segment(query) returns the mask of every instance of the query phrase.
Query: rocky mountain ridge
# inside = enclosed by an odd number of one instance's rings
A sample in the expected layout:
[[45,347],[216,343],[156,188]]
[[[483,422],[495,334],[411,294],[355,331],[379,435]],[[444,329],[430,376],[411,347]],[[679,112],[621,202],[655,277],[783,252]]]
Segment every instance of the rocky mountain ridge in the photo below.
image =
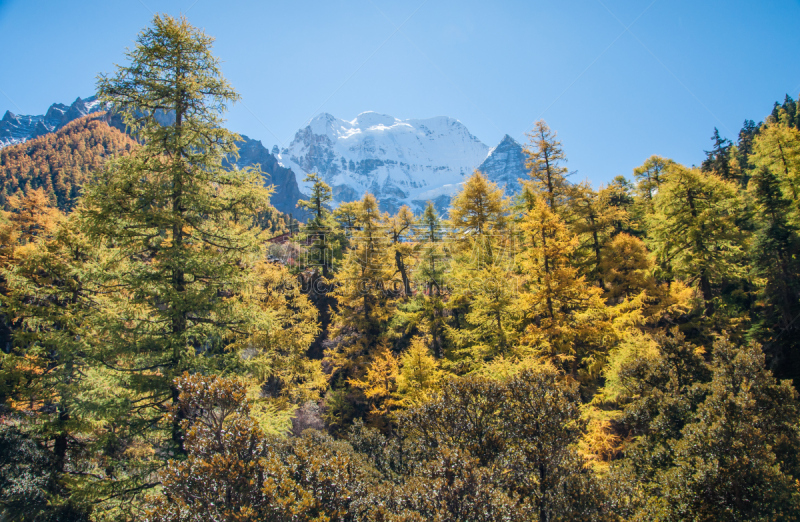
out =
[[[421,211],[429,200],[441,211],[446,210],[453,195],[459,191],[464,180],[477,168],[512,195],[520,189],[518,179],[526,177],[525,156],[522,146],[507,134],[495,148],[490,148],[473,135],[460,121],[447,117],[402,120],[368,110],[349,122],[323,112],[299,130],[290,144],[281,150],[274,146],[272,152],[259,141],[242,135],[239,158],[231,162],[239,168],[259,164],[267,176],[264,182],[275,186],[272,202],[277,209],[301,220],[308,216],[295,205],[311,189],[302,182],[306,174],[316,171],[333,188],[334,205],[361,198],[365,192],[372,192],[380,201],[383,210],[393,212],[405,203],[415,211]],[[7,110],[0,124],[0,147],[23,142],[58,130],[74,119],[105,109],[101,103],[94,96],[84,99],[78,98],[70,105],[54,103],[43,116],[18,115]],[[125,130],[119,118],[108,118],[109,125]],[[168,124],[168,115],[163,115],[164,123]]]
[[69,106],[59,103],[55,103],[50,106],[44,115],[17,115],[7,109],[0,123],[0,148],[10,145],[20,143],[59,130],[72,121],[91,113],[100,111],[104,109],[102,103],[97,100],[95,96],[84,99],[79,97]]
[[[360,198],[368,190],[380,200],[383,210],[394,212],[404,203],[419,212],[430,199],[442,211],[449,205],[450,197],[459,190],[460,184],[477,168],[512,192],[518,189],[517,178],[525,175],[522,147],[508,135],[494,150],[485,145],[458,120],[447,117],[402,120],[374,112],[364,112],[349,122],[325,113],[321,114],[297,132],[292,142],[277,155],[280,164],[291,169],[299,178],[316,171],[332,188],[336,204]],[[300,182],[300,190],[309,190]]]

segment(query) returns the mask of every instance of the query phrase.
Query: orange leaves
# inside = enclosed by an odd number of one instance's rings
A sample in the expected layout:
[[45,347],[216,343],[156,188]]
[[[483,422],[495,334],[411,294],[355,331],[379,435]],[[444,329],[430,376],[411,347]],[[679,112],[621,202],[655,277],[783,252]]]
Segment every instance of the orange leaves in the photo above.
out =
[[117,154],[126,154],[138,146],[130,137],[104,122],[104,113],[85,116],[73,121],[55,133],[48,134],[24,143],[4,148],[0,153],[0,179],[5,190],[0,196],[0,203],[7,203],[9,197],[19,192],[27,193],[33,189],[42,189],[47,196],[53,198],[60,209],[65,210],[73,206],[82,186],[92,171],[98,168],[108,158]]

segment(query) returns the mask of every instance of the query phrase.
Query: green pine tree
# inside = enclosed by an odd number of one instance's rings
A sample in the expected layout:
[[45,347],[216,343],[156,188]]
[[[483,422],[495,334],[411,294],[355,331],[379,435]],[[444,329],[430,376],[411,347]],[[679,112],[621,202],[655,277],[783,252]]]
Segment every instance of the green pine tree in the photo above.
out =
[[311,215],[304,228],[304,233],[301,238],[310,241],[308,266],[322,266],[322,275],[327,279],[332,278],[332,265],[335,258],[341,255],[340,240],[338,236],[337,225],[329,208],[332,197],[332,188],[316,173],[306,174],[304,181],[312,183],[311,194],[308,200],[301,200],[297,201],[297,207],[307,210]]
[[[210,53],[213,39],[184,20],[156,14],[151,25],[138,36],[136,47],[127,54],[131,64],[120,67],[114,76],[101,76],[98,85],[100,98],[118,112],[141,146],[135,153],[109,163],[86,189],[86,223],[93,237],[112,246],[116,263],[110,265],[103,282],[108,296],[101,316],[103,342],[95,348],[94,357],[119,373],[122,385],[137,397],[131,401],[130,423],[153,427],[169,421],[166,406],[178,403],[179,391],[172,382],[185,371],[222,370],[242,365],[241,350],[259,348],[248,343],[251,335],[274,327],[260,309],[254,264],[264,256],[260,230],[253,222],[258,212],[267,207],[270,190],[265,188],[262,172],[254,169],[228,170],[223,165],[224,159],[236,154],[238,136],[222,128],[221,112],[239,97],[220,74],[218,59]],[[175,447],[183,446],[179,417],[166,426]]]
[[759,341],[763,343],[770,358],[770,363],[777,375],[798,380],[800,376],[800,345],[797,333],[799,327],[797,320],[800,313],[800,232],[790,219],[792,203],[784,196],[779,177],[770,169],[763,167],[754,172],[749,187],[756,204],[756,218],[757,228],[750,248],[754,279],[761,282],[757,301],[753,311],[754,321],[752,332]]
[[727,281],[734,280],[742,275],[741,265],[743,238],[736,224],[737,213],[742,205],[735,185],[725,181],[715,175],[673,164],[669,167],[666,181],[662,183],[653,199],[654,213],[648,216],[648,243],[654,251],[664,273],[696,284],[705,303],[706,312],[710,316],[714,310],[715,287]]

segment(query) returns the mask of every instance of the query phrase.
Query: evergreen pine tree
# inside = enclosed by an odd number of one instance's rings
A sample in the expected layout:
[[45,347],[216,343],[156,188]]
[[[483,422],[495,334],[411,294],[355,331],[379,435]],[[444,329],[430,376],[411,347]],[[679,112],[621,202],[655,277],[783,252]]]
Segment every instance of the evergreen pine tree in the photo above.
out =
[[311,193],[309,200],[301,200],[297,201],[297,207],[307,210],[311,215],[305,226],[303,238],[310,242],[309,249],[309,259],[307,265],[322,267],[322,275],[327,279],[332,278],[331,266],[334,258],[339,252],[339,246],[335,232],[336,224],[328,207],[332,199],[332,191],[329,185],[316,173],[306,174],[304,181],[312,184]]
[[[86,222],[92,236],[113,246],[116,264],[110,267],[104,282],[109,300],[101,312],[105,341],[95,349],[94,356],[123,375],[122,384],[138,398],[132,401],[130,422],[151,426],[168,420],[165,405],[177,403],[179,392],[172,382],[181,373],[239,364],[241,350],[250,347],[250,334],[272,328],[260,311],[253,265],[264,255],[258,228],[253,225],[257,213],[268,205],[269,192],[260,170],[227,170],[222,162],[235,153],[238,136],[221,127],[221,112],[239,97],[220,74],[218,59],[211,54],[212,39],[183,19],[155,15],[151,26],[139,34],[136,47],[127,54],[131,64],[120,68],[113,77],[101,76],[98,84],[99,96],[117,112],[141,145],[135,153],[109,163],[86,189]],[[170,427],[175,447],[183,446],[179,418]]]
[[662,270],[686,281],[695,281],[704,299],[706,312],[709,316],[714,310],[714,287],[727,281],[734,280],[742,275],[740,261],[742,253],[743,239],[736,225],[737,210],[742,207],[736,187],[714,175],[672,164],[666,183],[662,184],[653,200],[654,213],[648,217],[648,241],[656,254]]
[[800,344],[796,333],[800,327],[796,322],[800,312],[800,242],[800,234],[789,218],[792,205],[782,192],[779,179],[775,172],[762,166],[753,175],[749,187],[756,203],[757,228],[750,251],[753,265],[753,274],[757,280],[762,282],[754,312],[753,332],[758,340],[764,344],[765,350],[770,357],[770,363],[777,375],[800,380]]
[[739,181],[731,170],[730,166],[730,162],[732,155],[732,144],[730,140],[721,137],[717,128],[715,128],[713,137],[711,139],[715,143],[711,151],[706,151],[706,158],[701,165],[701,171],[708,173],[713,173],[725,180],[730,181]]
[[737,140],[735,157],[737,165],[741,172],[742,187],[746,187],[749,180],[749,174],[753,167],[750,156],[753,152],[755,138],[758,134],[761,125],[756,123],[752,120],[745,120],[741,129]]

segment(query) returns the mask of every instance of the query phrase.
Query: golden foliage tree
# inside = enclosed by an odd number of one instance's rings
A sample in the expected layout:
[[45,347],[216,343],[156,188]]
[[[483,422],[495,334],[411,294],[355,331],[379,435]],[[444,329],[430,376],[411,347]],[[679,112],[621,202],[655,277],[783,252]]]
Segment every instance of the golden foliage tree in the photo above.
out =
[[579,368],[594,374],[602,360],[605,349],[603,341],[604,333],[608,328],[608,314],[602,298],[600,289],[588,283],[573,264],[572,259],[578,244],[578,238],[570,234],[562,221],[551,209],[544,197],[539,197],[532,210],[527,213],[521,225],[526,237],[532,241],[519,255],[519,264],[523,280],[522,289],[513,306],[524,316],[524,333],[521,339],[527,349],[534,353],[550,358],[560,365],[565,365],[571,375],[576,376]]

